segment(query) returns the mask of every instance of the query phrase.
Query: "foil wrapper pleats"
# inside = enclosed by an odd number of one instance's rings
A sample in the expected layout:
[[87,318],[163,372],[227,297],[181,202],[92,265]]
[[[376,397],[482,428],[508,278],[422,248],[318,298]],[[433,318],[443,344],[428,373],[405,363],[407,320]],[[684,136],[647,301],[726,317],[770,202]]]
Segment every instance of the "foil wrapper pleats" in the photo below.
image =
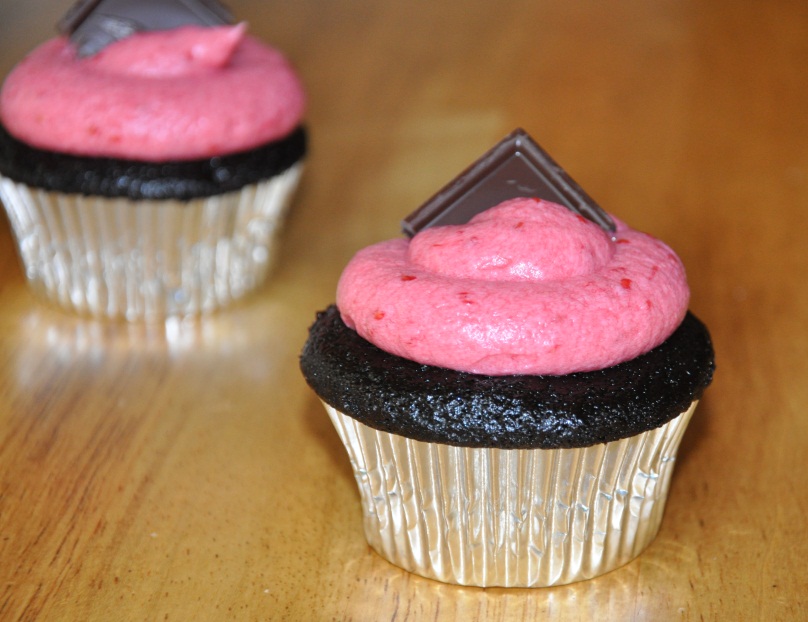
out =
[[187,201],[169,200],[141,200],[59,193],[27,186],[0,175],[0,196],[7,211],[28,282],[35,292],[71,311],[92,316],[146,320],[199,314],[221,308],[251,292],[264,281],[276,258],[277,239],[291,197],[298,183],[302,168],[302,161],[278,175],[236,191]]
[[367,542],[384,558],[405,570],[444,582],[471,586],[538,587],[565,584],[598,576],[629,562],[649,545],[660,528],[677,450],[697,402],[693,402],[689,409],[661,427],[625,439],[584,448],[562,449],[522,449],[468,448],[422,442],[373,429],[325,404],[326,409],[347,449],[360,492]]

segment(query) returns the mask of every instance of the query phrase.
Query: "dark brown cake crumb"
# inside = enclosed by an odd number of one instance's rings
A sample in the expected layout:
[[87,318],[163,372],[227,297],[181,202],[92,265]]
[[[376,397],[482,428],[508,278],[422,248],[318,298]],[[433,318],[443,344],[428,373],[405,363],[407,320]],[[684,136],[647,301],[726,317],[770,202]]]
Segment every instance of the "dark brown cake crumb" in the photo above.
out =
[[301,126],[284,138],[247,151],[209,158],[161,163],[112,158],[87,157],[39,149],[19,141],[0,124],[0,174],[29,186],[69,194],[80,194],[89,196],[122,197],[134,200],[150,200],[173,199],[184,201],[238,190],[245,186],[267,179],[288,169],[305,155],[307,144],[306,129]]
[[334,305],[317,316],[301,356],[301,369],[309,385],[327,404],[373,428],[421,441],[468,447],[491,447],[509,449],[585,447],[633,436],[660,426],[682,413],[710,384],[714,370],[714,352],[707,328],[689,312],[677,330],[662,344],[646,354],[607,369],[556,376],[484,376],[424,365],[384,352],[344,325]]

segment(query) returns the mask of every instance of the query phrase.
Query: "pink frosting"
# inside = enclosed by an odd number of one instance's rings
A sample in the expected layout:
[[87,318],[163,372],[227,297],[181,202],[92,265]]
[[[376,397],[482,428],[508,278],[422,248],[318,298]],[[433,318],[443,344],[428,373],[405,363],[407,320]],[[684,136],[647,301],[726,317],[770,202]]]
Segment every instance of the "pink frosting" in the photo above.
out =
[[57,38],[44,43],[23,60],[6,79],[0,98],[0,119],[11,134],[38,148],[81,155],[160,161],[203,158],[246,150],[286,136],[301,120],[306,102],[302,86],[291,66],[279,52],[246,35],[244,25],[211,28],[189,27],[173,30],[138,33],[113,44],[91,57],[80,59],[67,39]]
[[383,242],[360,251],[348,264],[339,282],[336,301],[345,323],[381,349],[417,362],[486,375],[531,374],[557,375],[605,368],[635,357],[659,345],[678,327],[687,310],[689,294],[684,268],[677,256],[663,243],[620,222],[613,237],[593,223],[559,205],[536,199],[513,199],[479,214],[468,225],[426,228],[410,241],[399,239]]

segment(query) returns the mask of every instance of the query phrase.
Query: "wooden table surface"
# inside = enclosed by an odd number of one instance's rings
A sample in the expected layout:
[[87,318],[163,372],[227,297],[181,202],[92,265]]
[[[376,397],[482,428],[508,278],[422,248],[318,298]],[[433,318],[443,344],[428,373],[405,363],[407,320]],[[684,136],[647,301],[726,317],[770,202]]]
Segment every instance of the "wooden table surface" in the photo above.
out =
[[[0,620],[506,620],[808,620],[808,459],[808,254],[805,229],[808,185],[808,4],[799,0],[757,2],[644,0],[595,3],[582,0],[404,3],[358,0],[275,2],[232,0],[230,6],[259,36],[283,48],[299,69],[310,92],[311,157],[283,242],[280,266],[260,293],[231,310],[196,321],[147,326],[99,322],[75,317],[39,303],[27,290],[5,218],[0,229]],[[549,589],[518,590],[461,588],[422,579],[393,567],[369,550],[363,538],[358,494],[338,436],[298,371],[297,358],[315,312],[332,301],[340,269],[358,248],[399,234],[398,221],[517,125],[526,128],[609,212],[667,241],[685,261],[692,290],[691,308],[711,329],[717,353],[718,372],[686,434],[659,537],[642,556],[624,567],[592,581]],[[0,70],[3,75],[32,46],[48,37],[68,2],[4,0],[0,13]]]

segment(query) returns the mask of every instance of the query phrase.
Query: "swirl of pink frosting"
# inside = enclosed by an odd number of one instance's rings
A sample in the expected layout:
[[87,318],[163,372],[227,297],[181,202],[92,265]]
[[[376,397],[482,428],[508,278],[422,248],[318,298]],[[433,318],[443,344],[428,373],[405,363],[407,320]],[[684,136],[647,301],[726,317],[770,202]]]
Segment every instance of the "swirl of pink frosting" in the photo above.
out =
[[337,305],[346,324],[381,349],[416,362],[486,375],[543,374],[557,375],[605,368],[635,357],[661,344],[679,325],[687,310],[689,294],[684,268],[677,256],[663,243],[620,222],[613,237],[593,223],[559,205],[536,199],[513,199],[481,213],[465,225],[437,227],[423,230],[410,240],[398,239],[375,244],[357,253],[345,269],[338,284]]
[[244,24],[209,28],[191,26],[173,30],[137,33],[111,45],[93,56],[78,59],[75,49],[66,38],[57,38],[42,44],[17,65],[5,81],[0,98],[0,120],[14,137],[38,148],[79,155],[158,161],[197,159],[243,151],[284,137],[299,124],[305,109],[305,95],[298,77],[281,53],[246,35]]

